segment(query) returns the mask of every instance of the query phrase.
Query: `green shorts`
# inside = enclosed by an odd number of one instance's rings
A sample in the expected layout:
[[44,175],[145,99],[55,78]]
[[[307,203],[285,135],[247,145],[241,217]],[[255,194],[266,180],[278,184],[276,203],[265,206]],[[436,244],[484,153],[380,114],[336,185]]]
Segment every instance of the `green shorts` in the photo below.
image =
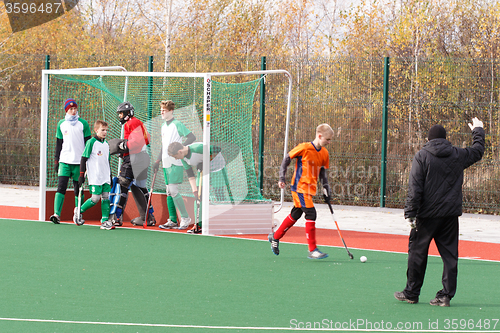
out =
[[73,179],[74,181],[78,181],[80,173],[80,165],[78,164],[68,164],[61,162],[59,163],[58,172],[58,176],[69,177]]
[[109,193],[111,191],[111,187],[110,184],[106,183],[105,183],[101,185],[89,185],[89,191],[91,195],[100,195],[107,192]]
[[183,183],[183,176],[184,168],[183,166],[172,165],[172,166],[167,168],[163,168],[164,173],[165,183],[166,185],[171,184],[179,184]]

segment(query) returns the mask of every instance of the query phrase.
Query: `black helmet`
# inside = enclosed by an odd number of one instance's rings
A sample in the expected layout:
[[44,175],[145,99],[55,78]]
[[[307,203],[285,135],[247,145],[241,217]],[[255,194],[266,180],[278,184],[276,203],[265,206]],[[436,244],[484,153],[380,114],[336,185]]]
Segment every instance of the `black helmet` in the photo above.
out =
[[130,118],[134,116],[134,108],[131,103],[127,102],[123,102],[118,106],[117,111],[119,113],[123,113],[123,117],[120,119],[120,123],[125,124]]

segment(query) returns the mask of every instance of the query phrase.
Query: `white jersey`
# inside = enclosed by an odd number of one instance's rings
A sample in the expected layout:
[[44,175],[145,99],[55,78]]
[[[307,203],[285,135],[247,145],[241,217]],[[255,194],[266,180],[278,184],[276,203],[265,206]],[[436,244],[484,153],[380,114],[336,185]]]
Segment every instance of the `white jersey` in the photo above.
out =
[[64,140],[63,141],[62,149],[60,154],[59,161],[68,164],[80,164],[80,160],[85,147],[85,143],[84,138],[91,136],[90,128],[87,122],[83,119],[79,118],[75,125],[73,125],[64,119],[60,120],[57,126],[56,138]]
[[187,136],[190,132],[179,120],[173,119],[164,123],[161,128],[162,144],[162,160],[163,168],[168,168],[173,165],[182,166],[182,162],[168,155],[168,147],[171,143],[176,142],[182,143],[182,138]]
[[[188,145],[189,149],[188,155],[182,159],[183,163],[185,167],[192,166],[197,167],[199,163],[203,163],[203,143],[193,143]],[[222,170],[225,166],[225,160],[219,148],[218,150],[212,146],[210,150],[211,159],[210,160],[210,172],[216,172]]]
[[89,185],[102,185],[106,183],[110,184],[110,165],[109,160],[110,156],[109,151],[109,145],[105,140],[101,141],[94,137],[87,141],[82,157],[88,158],[87,163],[87,176]]

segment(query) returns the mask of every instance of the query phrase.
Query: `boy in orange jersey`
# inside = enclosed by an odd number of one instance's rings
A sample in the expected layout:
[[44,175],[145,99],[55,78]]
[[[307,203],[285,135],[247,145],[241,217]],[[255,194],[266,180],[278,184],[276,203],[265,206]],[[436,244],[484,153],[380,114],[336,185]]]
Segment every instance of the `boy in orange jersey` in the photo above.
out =
[[294,203],[291,213],[285,218],[277,230],[269,234],[268,239],[271,244],[272,251],[275,255],[279,255],[279,241],[286,233],[304,213],[306,220],[305,226],[309,252],[308,259],[323,259],[329,256],[328,254],[320,252],[316,246],[315,229],[316,211],[311,197],[316,194],[317,188],[317,180],[320,179],[324,188],[326,189],[328,198],[330,195],[330,188],[325,170],[329,168],[329,154],[325,147],[331,140],[334,134],[332,128],[327,124],[321,124],[316,129],[316,136],[314,141],[302,143],[293,148],[283,160],[280,170],[278,186],[283,189],[285,186],[285,181],[286,171],[293,158],[297,158],[291,185],[291,191]]

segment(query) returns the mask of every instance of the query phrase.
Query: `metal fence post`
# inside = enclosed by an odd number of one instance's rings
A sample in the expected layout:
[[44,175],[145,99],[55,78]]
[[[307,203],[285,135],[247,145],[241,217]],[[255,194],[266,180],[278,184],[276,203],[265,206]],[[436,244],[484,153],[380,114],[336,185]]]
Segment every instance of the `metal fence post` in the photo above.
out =
[[387,143],[388,111],[388,107],[389,75],[389,57],[384,57],[384,71],[383,94],[383,105],[382,126],[381,167],[380,195],[380,207],[385,207],[386,201],[386,184],[387,162]]
[[[258,154],[259,162],[259,185],[260,193],[263,194],[263,186],[264,166],[263,168],[264,162],[264,146],[265,124],[265,78],[262,78],[260,84],[260,114],[259,137],[259,150]],[[261,59],[261,70],[266,70],[266,58],[264,55]]]

